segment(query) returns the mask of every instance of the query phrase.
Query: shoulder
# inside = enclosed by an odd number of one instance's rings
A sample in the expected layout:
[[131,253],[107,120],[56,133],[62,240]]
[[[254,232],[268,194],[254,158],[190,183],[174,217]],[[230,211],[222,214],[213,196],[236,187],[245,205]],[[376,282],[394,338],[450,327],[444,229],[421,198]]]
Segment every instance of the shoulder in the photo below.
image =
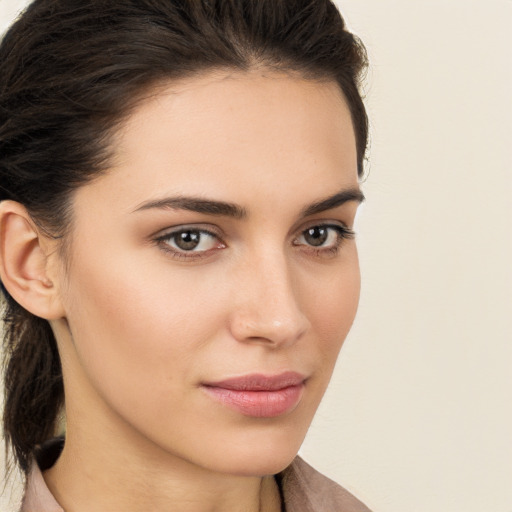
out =
[[59,437],[46,442],[37,449],[33,463],[27,478],[25,493],[20,512],[64,512],[55,499],[48,488],[41,472],[51,467],[59,456],[62,450],[64,443],[64,437]]
[[318,472],[298,456],[290,466],[277,476],[283,497],[286,512],[372,512],[365,505],[337,483]]
[[20,512],[64,512],[55,499],[48,488],[45,482],[40,469],[36,464],[33,465],[27,478],[25,493],[21,507]]

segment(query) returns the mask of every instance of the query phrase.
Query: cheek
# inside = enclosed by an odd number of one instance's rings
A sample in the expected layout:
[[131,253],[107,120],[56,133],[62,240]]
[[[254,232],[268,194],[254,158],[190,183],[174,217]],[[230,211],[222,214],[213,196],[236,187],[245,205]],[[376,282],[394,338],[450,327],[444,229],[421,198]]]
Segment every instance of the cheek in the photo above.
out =
[[328,360],[334,365],[338,353],[353,323],[358,307],[360,291],[360,274],[356,248],[355,245],[348,250],[343,261],[339,265],[327,270],[320,281],[310,281],[303,294],[306,298],[308,311],[311,323],[322,348],[321,352],[323,357]]
[[[81,365],[96,388],[103,394],[114,398],[121,396],[131,403],[159,390],[179,392],[180,382],[189,382],[194,376],[196,355],[201,352],[201,347],[221,328],[223,315],[219,304],[210,300],[212,283],[193,273],[170,272],[167,265],[157,266],[148,264],[141,259],[135,269],[130,261],[111,257],[110,262],[100,259],[76,262],[70,278],[74,288],[70,290],[70,304],[68,318],[73,335],[75,347]],[[199,323],[197,311],[202,311]]]

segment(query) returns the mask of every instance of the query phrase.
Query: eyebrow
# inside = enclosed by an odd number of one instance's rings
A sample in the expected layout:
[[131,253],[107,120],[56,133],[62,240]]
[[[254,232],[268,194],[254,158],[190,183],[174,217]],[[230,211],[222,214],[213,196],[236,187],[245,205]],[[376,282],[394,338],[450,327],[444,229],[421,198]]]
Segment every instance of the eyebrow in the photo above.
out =
[[[244,219],[248,217],[247,209],[234,203],[206,199],[190,196],[174,196],[146,202],[136,208],[134,212],[156,209],[186,210],[209,215],[231,217],[237,219]],[[302,209],[301,213],[301,217],[305,217],[338,207],[347,202],[354,201],[361,203],[365,199],[363,194],[359,188],[350,188],[309,205]]]
[[135,212],[151,209],[178,209],[191,211],[210,215],[232,217],[238,219],[242,219],[247,217],[247,211],[242,207],[233,203],[219,201],[187,196],[175,196],[147,202],[136,208]]
[[359,188],[351,188],[343,190],[336,194],[309,205],[302,210],[302,216],[305,217],[320,213],[340,206],[348,202],[354,201],[360,203],[361,203],[365,200],[365,196]]

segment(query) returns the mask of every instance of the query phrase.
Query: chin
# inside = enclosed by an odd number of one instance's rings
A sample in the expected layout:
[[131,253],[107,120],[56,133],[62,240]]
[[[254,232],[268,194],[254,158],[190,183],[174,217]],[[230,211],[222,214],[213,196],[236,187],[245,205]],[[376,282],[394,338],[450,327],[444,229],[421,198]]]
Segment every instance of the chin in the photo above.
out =
[[297,455],[298,450],[286,453],[271,453],[264,456],[259,455],[252,460],[250,468],[249,466],[245,471],[237,473],[244,476],[256,476],[260,477],[268,475],[274,475],[280,473],[287,467],[288,467]]
[[277,474],[285,469],[295,458],[307,432],[307,428],[287,427],[282,426],[266,429],[262,432],[244,432],[239,436],[235,436],[213,457],[212,464],[218,472],[235,474],[241,476],[261,476]]
[[[165,452],[171,464],[183,464],[183,470],[204,469],[218,474],[245,476],[243,477],[271,475],[281,472],[294,460],[303,442],[319,403],[318,394],[312,396],[306,395],[299,405],[292,410],[272,417],[261,417],[244,415],[225,406],[212,402],[201,403],[193,409],[194,415],[187,416],[182,412],[180,422],[174,421],[176,416],[164,415],[151,421],[145,420],[137,431],[157,449],[156,454]],[[201,414],[194,414],[198,410]]]
[[220,465],[216,464],[214,468],[219,472],[229,474],[246,477],[260,477],[279,473],[289,466],[296,456],[298,450],[285,450],[281,449],[276,451],[266,450],[259,450],[257,453],[245,454],[234,453],[227,455]]

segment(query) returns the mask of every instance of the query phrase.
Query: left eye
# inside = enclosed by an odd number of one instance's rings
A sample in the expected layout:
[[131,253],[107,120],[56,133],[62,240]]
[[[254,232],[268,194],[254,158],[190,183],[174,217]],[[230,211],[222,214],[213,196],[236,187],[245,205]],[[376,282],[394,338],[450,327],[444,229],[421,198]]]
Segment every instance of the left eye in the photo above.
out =
[[208,231],[196,229],[181,229],[181,230],[169,233],[159,238],[159,241],[164,243],[169,246],[169,248],[178,252],[204,252],[222,245],[216,236]]
[[295,242],[296,245],[305,245],[316,248],[335,248],[339,246],[343,239],[352,238],[354,234],[351,230],[345,227],[336,225],[320,225],[311,227],[302,232]]

